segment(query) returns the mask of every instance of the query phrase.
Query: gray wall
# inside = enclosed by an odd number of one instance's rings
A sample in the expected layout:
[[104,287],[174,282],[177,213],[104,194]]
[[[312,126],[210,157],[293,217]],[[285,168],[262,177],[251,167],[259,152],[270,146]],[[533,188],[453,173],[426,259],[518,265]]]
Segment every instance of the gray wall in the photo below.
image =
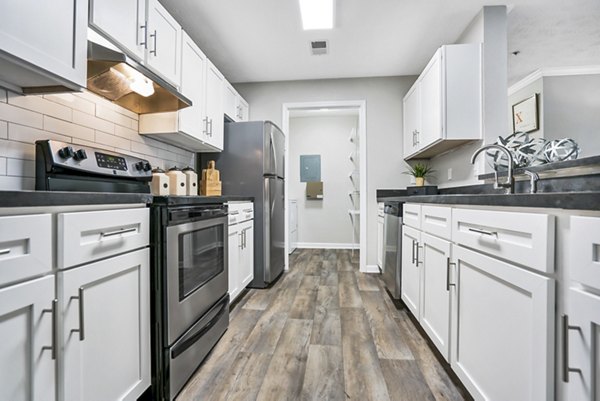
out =
[[367,112],[366,124],[367,180],[367,265],[376,265],[377,217],[376,188],[401,188],[409,184],[408,176],[401,174],[406,168],[402,156],[402,99],[417,77],[383,77],[375,78],[341,79],[239,84],[234,86],[250,104],[250,116],[251,120],[268,119],[281,126],[282,103],[322,101],[353,100],[365,100]]
[[543,93],[544,84],[543,82],[543,78],[540,78],[523,88],[513,93],[508,96],[508,115],[509,133],[513,133],[512,107],[513,105],[522,101],[538,93],[538,104],[539,130],[530,132],[530,136],[542,138],[544,137],[544,127],[545,123],[543,118],[544,112],[543,113],[544,107],[545,97]]
[[551,139],[572,138],[579,144],[581,149],[580,158],[589,156],[600,155],[600,75],[578,75],[576,76],[556,76],[543,78],[543,98],[544,110],[543,114],[544,138]]
[[[347,210],[353,207],[348,192],[354,189],[348,175],[355,167],[349,156],[356,148],[349,140],[351,129],[357,129],[358,116],[325,116],[323,117],[304,117],[290,118],[289,135],[289,171],[287,175],[290,199],[297,199],[298,211],[298,241],[300,247],[312,247],[316,244],[325,247],[342,247],[352,245],[353,241],[358,244],[358,230],[354,240],[353,227]],[[306,183],[300,181],[300,155],[315,155],[321,155],[321,179],[323,183],[323,200],[306,200]]]
[[[431,181],[441,187],[449,187],[478,184],[477,175],[491,170],[482,156],[474,166],[469,163],[472,153],[482,145],[495,142],[498,136],[506,136],[510,131],[506,120],[507,108],[507,17],[505,6],[485,6],[458,39],[457,43],[483,43],[483,139],[460,147],[432,159],[430,163],[436,171],[435,179]],[[452,180],[448,180],[448,171],[452,168]]]

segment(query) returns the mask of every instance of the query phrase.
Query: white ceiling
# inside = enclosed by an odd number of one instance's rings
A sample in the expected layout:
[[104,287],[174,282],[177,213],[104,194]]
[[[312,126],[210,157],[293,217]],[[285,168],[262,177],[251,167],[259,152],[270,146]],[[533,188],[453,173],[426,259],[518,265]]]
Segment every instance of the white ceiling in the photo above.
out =
[[[482,0],[337,0],[335,28],[329,31],[302,31],[298,0],[160,0],[229,80],[233,83],[331,78],[415,75],[420,72],[437,47],[443,44],[453,43],[484,5],[496,5],[498,1]],[[509,51],[520,50],[520,55],[509,58],[509,78],[510,84],[542,66],[551,66],[600,64],[600,0],[510,0],[514,7],[509,16]],[[311,56],[308,42],[322,39],[329,40],[329,55]]]

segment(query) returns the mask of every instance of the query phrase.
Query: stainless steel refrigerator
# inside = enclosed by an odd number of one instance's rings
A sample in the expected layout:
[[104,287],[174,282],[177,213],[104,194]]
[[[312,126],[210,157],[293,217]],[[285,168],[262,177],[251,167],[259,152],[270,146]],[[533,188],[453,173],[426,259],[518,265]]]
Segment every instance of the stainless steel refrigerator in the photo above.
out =
[[254,197],[255,218],[254,223],[255,244],[254,249],[254,279],[249,286],[257,288],[265,288],[283,272],[285,248],[284,235],[284,197],[285,163],[284,154],[285,138],[283,133],[276,125],[269,121],[225,123],[224,150],[220,153],[202,154],[200,157],[202,168],[206,168],[207,160],[215,160],[221,177],[223,195],[238,195]]

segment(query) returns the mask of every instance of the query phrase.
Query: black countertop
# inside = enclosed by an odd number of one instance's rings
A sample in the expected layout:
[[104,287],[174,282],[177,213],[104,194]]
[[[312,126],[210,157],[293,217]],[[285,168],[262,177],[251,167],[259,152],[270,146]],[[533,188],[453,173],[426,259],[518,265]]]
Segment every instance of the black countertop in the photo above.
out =
[[588,192],[566,192],[544,193],[531,194],[527,193],[515,194],[448,194],[417,196],[407,196],[378,198],[378,201],[395,201],[407,203],[426,203],[450,205],[470,205],[493,206],[524,207],[568,209],[575,210],[600,210],[600,191],[592,191]]
[[180,196],[154,197],[150,194],[132,193],[79,192],[47,191],[33,191],[0,191],[0,207],[18,207],[92,205],[113,204],[150,204],[155,203],[169,205],[199,204],[216,203],[223,203],[231,201],[254,201],[254,197],[229,195],[230,196]]

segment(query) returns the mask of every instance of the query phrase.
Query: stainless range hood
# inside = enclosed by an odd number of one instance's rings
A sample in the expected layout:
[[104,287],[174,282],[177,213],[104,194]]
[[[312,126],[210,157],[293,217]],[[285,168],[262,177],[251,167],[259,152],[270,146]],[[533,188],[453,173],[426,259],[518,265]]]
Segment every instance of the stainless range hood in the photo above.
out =
[[88,45],[87,90],[106,98],[123,107],[138,114],[142,114],[175,111],[192,105],[191,100],[182,95],[175,87],[149,69],[128,56],[97,35],[89,33]]

